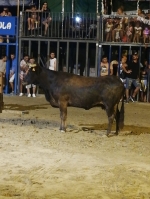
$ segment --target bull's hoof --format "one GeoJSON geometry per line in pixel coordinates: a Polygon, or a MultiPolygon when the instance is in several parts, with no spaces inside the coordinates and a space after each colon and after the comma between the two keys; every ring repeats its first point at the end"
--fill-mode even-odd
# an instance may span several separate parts
{"type": "Polygon", "coordinates": [[[60,130],[61,133],[65,133],[67,131],[63,130],[60,130]]]}

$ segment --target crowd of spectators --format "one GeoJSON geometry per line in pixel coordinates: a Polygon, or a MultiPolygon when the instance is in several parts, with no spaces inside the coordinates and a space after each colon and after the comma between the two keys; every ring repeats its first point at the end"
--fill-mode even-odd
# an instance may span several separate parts
{"type": "Polygon", "coordinates": [[[121,5],[121,7],[119,7],[115,15],[111,16],[104,16],[103,19],[104,28],[104,33],[103,38],[104,36],[104,41],[109,42],[125,42],[144,43],[150,43],[150,10],[146,13],[139,8],[138,11],[137,15],[126,15],[125,11],[124,13],[124,9],[121,5]]]}
{"type": "Polygon", "coordinates": [[[134,51],[133,50],[131,62],[127,60],[127,55],[125,54],[122,55],[120,62],[117,61],[117,58],[113,60],[112,60],[109,65],[108,59],[106,55],[103,56],[102,59],[100,66],[100,76],[111,75],[119,76],[121,80],[124,84],[125,90],[125,95],[126,103],[129,103],[129,101],[135,102],[138,96],[141,102],[144,102],[149,101],[150,103],[150,64],[148,64],[148,60],[146,58],[141,64],[139,61],[139,56],[138,52],[134,51]]]}

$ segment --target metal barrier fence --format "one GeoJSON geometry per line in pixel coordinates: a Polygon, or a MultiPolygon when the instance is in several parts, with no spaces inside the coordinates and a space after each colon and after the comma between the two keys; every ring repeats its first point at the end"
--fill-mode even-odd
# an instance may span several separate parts
{"type": "Polygon", "coordinates": [[[118,42],[123,44],[130,43],[138,44],[139,43],[150,43],[150,20],[146,18],[141,17],[137,15],[101,15],[94,13],[51,13],[43,12],[39,11],[33,12],[26,11],[21,13],[20,26],[21,27],[20,32],[20,36],[25,37],[30,37],[28,36],[37,37],[55,38],[64,39],[76,39],[97,40],[101,42],[118,43],[118,42]]]}
{"type": "Polygon", "coordinates": [[[141,17],[137,15],[126,15],[122,16],[116,15],[103,15],[102,18],[102,24],[101,29],[102,33],[101,34],[102,36],[101,41],[104,42],[113,42],[132,43],[150,43],[150,23],[149,16],[146,17],[148,18],[141,17]]]}
{"type": "Polygon", "coordinates": [[[21,28],[20,35],[24,37],[28,37],[31,36],[35,37],[36,36],[40,37],[57,38],[64,39],[62,38],[79,39],[94,39],[98,36],[97,33],[99,25],[97,25],[97,17],[96,13],[73,13],[75,14],[69,13],[50,13],[38,11],[34,12],[24,11],[26,12],[21,12],[21,16],[20,14],[21,19],[20,24],[21,22],[21,28]],[[23,22],[23,27],[22,25],[23,22]]]}
{"type": "MultiPolygon", "coordinates": [[[[15,55],[16,60],[18,60],[18,38],[19,22],[19,18],[17,17],[0,17],[0,34],[3,40],[2,41],[0,44],[0,52],[4,47],[5,51],[5,52],[2,54],[7,56],[8,60],[6,64],[6,69],[5,82],[5,86],[4,91],[7,95],[9,93],[10,83],[9,84],[10,68],[11,70],[10,60],[9,58],[11,53],[14,53],[15,55]],[[11,49],[13,46],[13,51],[11,51],[11,49]]],[[[17,93],[18,81],[18,80],[16,77],[14,80],[14,93],[17,93]]],[[[16,65],[15,68],[15,74],[18,74],[18,65],[16,65]]]]}

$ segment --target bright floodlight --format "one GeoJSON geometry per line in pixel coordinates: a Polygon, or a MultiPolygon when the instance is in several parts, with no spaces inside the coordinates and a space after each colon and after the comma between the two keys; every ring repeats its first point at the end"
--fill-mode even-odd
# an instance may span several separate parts
{"type": "Polygon", "coordinates": [[[77,16],[75,19],[77,23],[78,21],[78,24],[81,20],[81,18],[77,16]]]}

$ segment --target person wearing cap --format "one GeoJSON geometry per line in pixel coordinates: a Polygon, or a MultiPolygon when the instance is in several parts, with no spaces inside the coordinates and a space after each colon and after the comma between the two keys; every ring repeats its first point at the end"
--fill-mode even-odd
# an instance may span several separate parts
{"type": "Polygon", "coordinates": [[[140,89],[139,74],[140,76],[140,64],[138,60],[138,54],[137,52],[133,52],[132,56],[132,60],[128,63],[128,67],[126,69],[124,66],[123,70],[125,71],[126,75],[126,103],[129,103],[129,100],[132,100],[130,101],[135,102],[135,98],[140,89]],[[131,85],[134,85],[135,89],[133,92],[132,96],[129,96],[129,90],[131,87],[131,85]]]}

